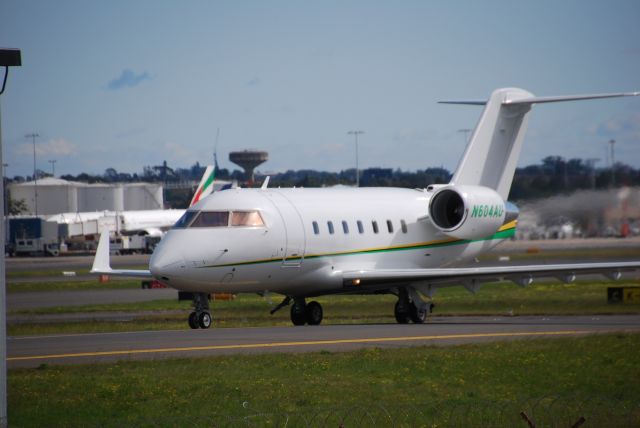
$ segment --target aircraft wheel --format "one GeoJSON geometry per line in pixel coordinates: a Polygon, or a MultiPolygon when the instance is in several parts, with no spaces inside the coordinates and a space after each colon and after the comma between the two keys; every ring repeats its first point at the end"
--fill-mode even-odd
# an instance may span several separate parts
{"type": "Polygon", "coordinates": [[[197,329],[199,328],[199,324],[198,315],[196,312],[192,312],[189,316],[188,319],[188,323],[191,329],[197,329]]]}
{"type": "Polygon", "coordinates": [[[410,314],[403,309],[405,309],[404,305],[400,305],[400,300],[398,300],[395,305],[394,312],[395,318],[398,323],[403,324],[407,324],[410,320],[410,314]]]}
{"type": "Polygon", "coordinates": [[[201,312],[198,318],[198,323],[200,327],[204,329],[208,329],[211,325],[212,321],[211,319],[211,315],[207,312],[201,312]]]}
{"type": "Polygon", "coordinates": [[[300,304],[295,303],[295,304],[291,306],[291,310],[290,314],[292,323],[297,326],[303,326],[307,321],[307,314],[306,305],[300,304]]]}
{"type": "Polygon", "coordinates": [[[319,325],[323,318],[323,312],[322,307],[317,301],[313,301],[306,305],[306,320],[309,325],[319,325]]]}
{"type": "Polygon", "coordinates": [[[426,320],[428,315],[428,311],[426,310],[421,311],[415,304],[411,304],[410,313],[409,311],[409,316],[412,322],[416,324],[423,324],[426,320]]]}

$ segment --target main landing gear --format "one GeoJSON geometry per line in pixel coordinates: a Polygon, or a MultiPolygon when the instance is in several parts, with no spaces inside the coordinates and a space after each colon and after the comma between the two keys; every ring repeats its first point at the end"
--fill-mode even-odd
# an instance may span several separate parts
{"type": "Polygon", "coordinates": [[[423,301],[417,291],[412,287],[403,287],[398,289],[398,300],[395,305],[394,314],[397,322],[401,324],[406,324],[410,322],[418,324],[424,323],[433,309],[433,303],[423,301]]]}
{"type": "MultiPolygon", "coordinates": [[[[293,298],[294,303],[291,307],[290,314],[292,323],[297,326],[301,326],[306,324],[311,325],[318,325],[322,322],[323,314],[322,306],[318,302],[314,301],[310,302],[307,304],[304,298],[293,298]]],[[[284,300],[271,311],[271,315],[283,307],[289,305],[292,299],[291,297],[287,296],[284,300]]]]}
{"type": "Polygon", "coordinates": [[[209,310],[209,297],[207,293],[193,293],[193,305],[195,310],[189,315],[188,320],[189,326],[193,329],[199,329],[197,328],[207,329],[212,325],[212,319],[209,310]]]}

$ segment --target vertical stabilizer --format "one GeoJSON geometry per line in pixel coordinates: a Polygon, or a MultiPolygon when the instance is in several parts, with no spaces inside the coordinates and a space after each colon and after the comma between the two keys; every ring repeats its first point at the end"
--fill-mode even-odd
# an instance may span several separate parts
{"type": "Polygon", "coordinates": [[[215,175],[216,169],[212,165],[207,166],[200,182],[195,192],[189,205],[190,207],[199,201],[213,192],[213,184],[215,180],[215,175]]]}
{"type": "Polygon", "coordinates": [[[524,90],[515,88],[507,88],[494,91],[487,102],[483,113],[471,137],[464,154],[452,179],[451,184],[481,185],[494,189],[506,201],[517,164],[528,122],[528,114],[531,108],[531,103],[510,103],[514,101],[533,98],[532,94],[524,90]]]}
{"type": "Polygon", "coordinates": [[[507,199],[521,150],[528,121],[528,115],[533,104],[575,101],[634,96],[640,96],[640,92],[634,92],[557,96],[536,97],[527,91],[516,88],[495,89],[488,101],[441,101],[441,103],[475,105],[485,105],[485,108],[462,157],[450,184],[484,186],[493,189],[505,200],[507,199]]]}

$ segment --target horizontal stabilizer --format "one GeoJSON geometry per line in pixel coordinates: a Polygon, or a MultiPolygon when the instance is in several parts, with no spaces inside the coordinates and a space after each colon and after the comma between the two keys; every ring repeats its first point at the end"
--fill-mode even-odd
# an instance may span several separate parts
{"type": "Polygon", "coordinates": [[[438,103],[443,104],[448,104],[467,105],[486,105],[487,101],[485,100],[441,100],[443,101],[438,101],[438,103]]]}
{"type": "Polygon", "coordinates": [[[594,99],[611,98],[631,96],[639,96],[640,92],[627,92],[623,93],[592,94],[583,95],[565,96],[531,97],[511,100],[507,99],[502,103],[506,105],[527,104],[545,103],[556,102],[573,101],[594,99]]]}
{"type": "MultiPolygon", "coordinates": [[[[582,95],[556,96],[536,97],[532,97],[516,99],[510,99],[508,98],[502,101],[503,106],[504,105],[532,104],[571,101],[620,97],[635,96],[640,96],[640,92],[624,92],[622,93],[588,94],[582,95]]],[[[437,103],[443,104],[474,105],[483,106],[487,104],[488,100],[444,100],[437,103]]]]}

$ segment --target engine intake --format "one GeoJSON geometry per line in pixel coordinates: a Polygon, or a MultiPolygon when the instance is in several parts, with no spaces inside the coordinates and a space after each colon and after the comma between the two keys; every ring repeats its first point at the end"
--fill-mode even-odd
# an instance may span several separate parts
{"type": "Polygon", "coordinates": [[[483,186],[463,185],[451,185],[437,189],[434,195],[429,200],[429,217],[436,228],[447,235],[461,239],[481,239],[492,235],[497,232],[504,222],[506,214],[505,203],[498,193],[492,189],[483,186]]]}

